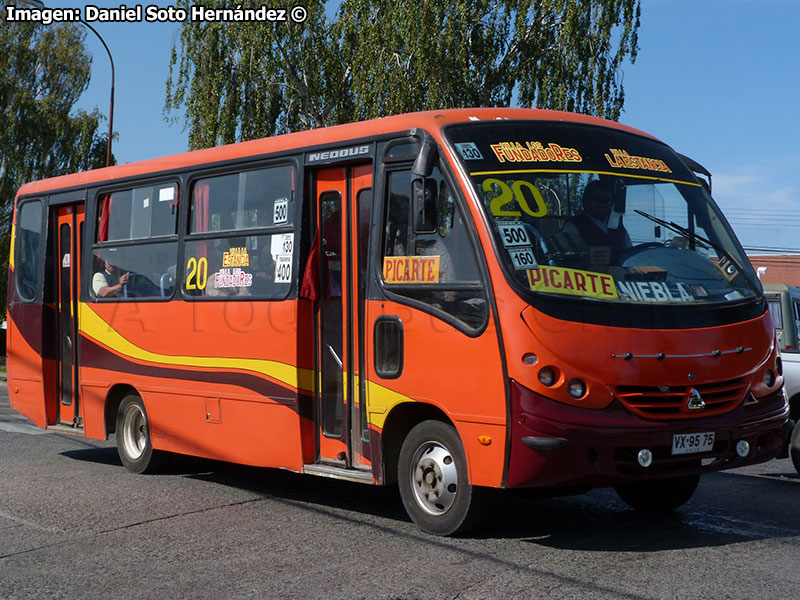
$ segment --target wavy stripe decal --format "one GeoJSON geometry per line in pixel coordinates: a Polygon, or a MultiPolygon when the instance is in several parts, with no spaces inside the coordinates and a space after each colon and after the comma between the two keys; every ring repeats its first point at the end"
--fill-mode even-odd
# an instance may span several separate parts
{"type": "Polygon", "coordinates": [[[125,357],[157,366],[193,367],[208,369],[233,369],[253,372],[265,376],[302,391],[313,392],[313,371],[274,361],[249,358],[178,356],[156,353],[137,346],[122,336],[107,323],[86,303],[80,303],[79,317],[80,331],[83,335],[125,357]]]}
{"type": "MultiPolygon", "coordinates": [[[[160,377],[171,377],[221,383],[229,383],[241,386],[277,400],[285,397],[286,389],[281,396],[277,385],[271,388],[264,384],[259,384],[242,373],[220,372],[225,369],[251,372],[270,378],[307,394],[313,394],[314,371],[274,361],[240,358],[178,356],[155,353],[135,345],[118,333],[86,303],[80,303],[79,316],[80,331],[84,339],[81,363],[86,366],[113,364],[116,370],[160,377]],[[190,368],[202,368],[208,371],[191,371],[190,368]]],[[[387,416],[396,405],[406,402],[415,402],[412,398],[372,381],[366,380],[368,424],[379,430],[383,429],[387,416]]],[[[312,398],[301,394],[301,398],[312,398]]],[[[300,410],[302,415],[308,410],[300,410]]]]}
{"type": "Polygon", "coordinates": [[[184,381],[191,381],[212,384],[234,385],[251,391],[268,399],[277,404],[289,407],[305,418],[311,418],[312,397],[307,394],[299,394],[294,390],[255,374],[225,371],[203,370],[191,370],[186,368],[139,364],[119,355],[89,338],[81,337],[81,360],[84,367],[107,369],[123,373],[184,381]]]}

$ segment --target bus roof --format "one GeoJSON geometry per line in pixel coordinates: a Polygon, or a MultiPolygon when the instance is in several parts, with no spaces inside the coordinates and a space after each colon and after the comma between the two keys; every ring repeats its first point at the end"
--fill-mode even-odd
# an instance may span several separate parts
{"type": "Polygon", "coordinates": [[[36,181],[22,185],[17,196],[43,193],[54,190],[73,188],[140,175],[166,172],[188,167],[322,145],[383,134],[410,130],[415,127],[424,129],[437,136],[442,126],[453,123],[501,119],[555,120],[578,123],[594,124],[622,130],[656,139],[644,132],[609,120],[575,113],[537,109],[505,108],[474,108],[470,109],[448,109],[404,114],[371,120],[285,134],[254,140],[108,167],[36,181]]]}

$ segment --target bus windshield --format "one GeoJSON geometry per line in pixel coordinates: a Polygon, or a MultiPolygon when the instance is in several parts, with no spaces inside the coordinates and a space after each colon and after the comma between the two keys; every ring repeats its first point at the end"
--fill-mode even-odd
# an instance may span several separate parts
{"type": "Polygon", "coordinates": [[[744,253],[709,194],[672,150],[655,140],[622,131],[588,125],[548,122],[497,121],[450,127],[445,133],[463,162],[495,236],[499,254],[509,274],[527,293],[594,302],[683,305],[736,302],[761,296],[760,286],[744,253]]]}

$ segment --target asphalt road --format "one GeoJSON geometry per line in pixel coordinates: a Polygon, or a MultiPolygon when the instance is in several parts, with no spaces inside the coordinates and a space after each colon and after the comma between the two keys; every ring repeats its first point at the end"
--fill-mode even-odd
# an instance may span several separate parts
{"type": "Polygon", "coordinates": [[[113,443],[43,432],[9,409],[6,387],[0,387],[0,598],[383,598],[387,599],[604,598],[796,598],[800,596],[800,480],[788,459],[704,478],[694,499],[672,516],[652,519],[629,512],[609,489],[569,498],[538,499],[505,493],[495,501],[496,515],[486,527],[472,537],[447,539],[421,534],[405,516],[396,491],[276,471],[185,459],[166,474],[145,476],[128,473],[120,464],[113,443]]]}

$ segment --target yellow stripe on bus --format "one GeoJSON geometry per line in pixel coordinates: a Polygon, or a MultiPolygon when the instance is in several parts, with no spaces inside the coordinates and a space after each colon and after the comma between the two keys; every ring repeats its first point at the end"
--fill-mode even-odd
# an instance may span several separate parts
{"type": "Polygon", "coordinates": [[[127,357],[146,362],[162,365],[169,365],[218,369],[237,369],[259,373],[302,391],[313,392],[313,371],[274,361],[258,359],[217,357],[178,356],[156,353],[137,346],[126,339],[101,318],[87,303],[80,303],[79,318],[80,329],[82,333],[113,350],[127,357]]]}

